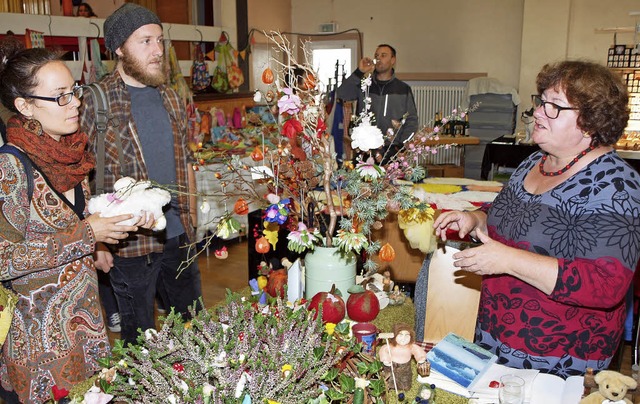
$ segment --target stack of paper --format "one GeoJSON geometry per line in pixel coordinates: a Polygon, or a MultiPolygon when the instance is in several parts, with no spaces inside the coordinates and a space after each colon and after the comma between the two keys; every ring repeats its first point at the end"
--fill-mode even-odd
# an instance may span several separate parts
{"type": "Polygon", "coordinates": [[[496,403],[498,399],[498,388],[502,375],[513,374],[522,378],[525,382],[525,402],[532,404],[578,404],[584,392],[584,378],[580,376],[573,376],[565,380],[555,375],[545,374],[533,369],[516,369],[497,364],[495,355],[472,343],[454,334],[449,334],[426,355],[431,365],[431,374],[426,377],[418,377],[418,382],[425,384],[433,384],[438,388],[474,400],[477,404],[488,403],[496,403]]]}

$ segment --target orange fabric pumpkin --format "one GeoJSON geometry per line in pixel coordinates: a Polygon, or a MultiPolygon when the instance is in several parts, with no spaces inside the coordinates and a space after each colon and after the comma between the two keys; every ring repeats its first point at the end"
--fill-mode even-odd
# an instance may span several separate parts
{"type": "Polygon", "coordinates": [[[272,297],[280,296],[281,298],[285,298],[284,291],[284,285],[286,285],[288,280],[288,274],[286,269],[278,269],[270,272],[268,276],[268,281],[266,286],[264,290],[272,297]]]}
{"type": "Polygon", "coordinates": [[[379,252],[379,259],[385,262],[390,262],[394,260],[396,256],[396,254],[394,248],[388,243],[387,243],[383,246],[382,246],[379,252]]]}
{"type": "Polygon", "coordinates": [[[235,202],[234,207],[234,212],[239,215],[246,215],[249,211],[249,207],[247,201],[242,198],[240,198],[235,202]]]}
{"type": "Polygon", "coordinates": [[[272,69],[271,70],[268,66],[263,72],[262,75],[262,79],[263,83],[267,84],[272,84],[274,81],[274,75],[272,69]]]}
{"type": "Polygon", "coordinates": [[[255,248],[258,253],[264,253],[262,254],[269,252],[270,248],[270,244],[266,237],[262,237],[257,240],[256,241],[255,248]]]}

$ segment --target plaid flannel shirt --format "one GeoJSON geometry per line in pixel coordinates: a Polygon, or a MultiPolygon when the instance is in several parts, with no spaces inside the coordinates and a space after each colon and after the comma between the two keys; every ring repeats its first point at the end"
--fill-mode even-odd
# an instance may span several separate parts
{"type": "MultiPolygon", "coordinates": [[[[104,188],[105,192],[113,192],[114,183],[125,174],[137,180],[148,180],[148,173],[145,160],[154,157],[143,155],[134,120],[131,111],[131,99],[125,84],[118,71],[114,72],[102,79],[99,83],[108,96],[110,119],[105,139],[105,163],[104,188]],[[117,132],[121,139],[125,163],[124,170],[121,170],[115,140],[117,132]]],[[[189,156],[186,145],[187,127],[187,118],[185,105],[176,92],[169,87],[163,85],[158,87],[173,129],[177,185],[182,190],[188,190],[188,162],[189,156]]],[[[113,252],[122,257],[138,257],[163,250],[162,233],[154,234],[149,231],[141,231],[115,246],[113,252]]],[[[95,127],[96,115],[94,111],[93,97],[85,96],[82,101],[81,114],[81,125],[88,135],[91,149],[97,152],[97,132],[95,127]]],[[[178,197],[180,218],[190,240],[194,240],[194,231],[189,212],[189,196],[179,192],[178,197]]]]}

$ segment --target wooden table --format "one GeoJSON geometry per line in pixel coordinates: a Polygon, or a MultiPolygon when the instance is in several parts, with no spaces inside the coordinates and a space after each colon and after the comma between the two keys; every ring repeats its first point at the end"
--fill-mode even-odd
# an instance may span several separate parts
{"type": "MultiPolygon", "coordinates": [[[[465,157],[465,146],[470,145],[476,145],[480,144],[480,139],[472,136],[440,136],[438,140],[427,140],[425,143],[430,146],[435,146],[452,145],[452,148],[459,149],[459,153],[460,155],[457,164],[427,164],[426,166],[429,177],[464,177],[465,157]]],[[[437,154],[431,158],[441,162],[437,154]]],[[[449,153],[449,151],[441,150],[438,153],[449,153]]]]}

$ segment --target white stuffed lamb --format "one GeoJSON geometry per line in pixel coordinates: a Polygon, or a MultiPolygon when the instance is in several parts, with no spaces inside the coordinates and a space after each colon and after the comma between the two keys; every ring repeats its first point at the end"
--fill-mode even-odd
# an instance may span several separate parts
{"type": "Polygon", "coordinates": [[[162,207],[171,201],[171,196],[168,191],[158,188],[152,188],[150,181],[137,181],[130,177],[122,177],[114,185],[115,192],[102,194],[91,198],[88,204],[88,209],[90,213],[100,212],[101,217],[110,217],[129,213],[134,215],[134,218],[118,223],[125,225],[131,225],[138,221],[144,212],[152,213],[155,219],[155,223],[153,229],[155,231],[163,230],[166,226],[166,219],[163,214],[162,207]]]}

